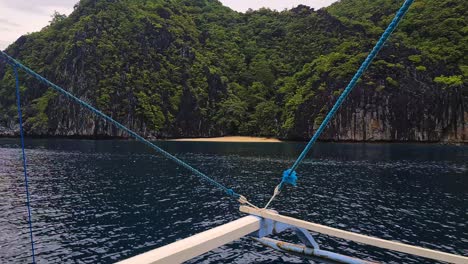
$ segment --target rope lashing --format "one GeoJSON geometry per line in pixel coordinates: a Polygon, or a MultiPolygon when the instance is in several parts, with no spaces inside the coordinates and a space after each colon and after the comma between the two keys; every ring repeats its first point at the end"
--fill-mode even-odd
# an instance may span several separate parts
{"type": "Polygon", "coordinates": [[[245,197],[228,188],[181,160],[139,135],[135,132],[110,117],[99,110],[60,87],[22,64],[18,61],[8,55],[4,52],[0,50],[0,57],[3,57],[10,65],[21,69],[31,76],[50,87],[56,91],[62,94],[71,100],[76,102],[93,113],[95,115],[109,122],[118,128],[122,130],[135,139],[141,142],[154,150],[163,156],[190,171],[213,186],[222,190],[225,194],[234,198],[241,203],[253,206],[245,197]]]}
{"type": "MultiPolygon", "coordinates": [[[[360,78],[367,69],[373,60],[384,45],[399,23],[407,12],[414,0],[405,0],[405,1],[398,11],[393,19],[379,39],[374,47],[353,77],[323,121],[300,155],[290,169],[290,173],[293,174],[301,162],[306,156],[312,147],[335,114],[336,112],[341,106],[348,95],[356,85],[360,78]]],[[[284,183],[289,183],[284,181],[284,175],[281,183],[276,187],[273,195],[265,207],[266,209],[268,206],[282,189],[284,187],[284,183]]]]}
{"type": "Polygon", "coordinates": [[[264,208],[265,210],[280,192],[283,187],[284,184],[289,184],[293,186],[296,186],[297,184],[297,174],[295,171],[291,171],[291,169],[288,169],[283,172],[282,182],[281,180],[280,184],[275,187],[274,192],[272,196],[268,202],[265,206],[264,208]]]}
{"type": "Polygon", "coordinates": [[[26,198],[26,203],[28,215],[28,222],[30,239],[32,255],[32,263],[34,264],[36,263],[35,258],[35,250],[33,237],[32,222],[32,218],[30,200],[29,183],[27,171],[27,164],[25,152],[24,134],[23,125],[21,105],[19,80],[18,71],[17,66],[13,66],[14,76],[15,76],[16,96],[17,107],[19,123],[22,154],[23,167],[24,175],[25,186],[26,198]]]}
{"type": "Polygon", "coordinates": [[[295,186],[297,185],[296,180],[297,182],[297,174],[296,172],[291,170],[292,169],[288,169],[283,172],[283,175],[282,179],[281,184],[289,184],[293,186],[295,186]]]}

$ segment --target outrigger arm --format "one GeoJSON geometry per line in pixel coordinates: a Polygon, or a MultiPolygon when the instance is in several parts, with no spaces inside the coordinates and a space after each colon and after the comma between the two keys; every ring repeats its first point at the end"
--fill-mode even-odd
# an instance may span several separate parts
{"type": "MultiPolygon", "coordinates": [[[[287,253],[292,253],[298,255],[320,258],[330,260],[338,263],[357,264],[376,264],[376,262],[372,262],[359,259],[328,251],[320,249],[318,244],[308,230],[268,219],[262,219],[262,220],[260,229],[252,234],[252,238],[263,245],[267,246],[279,251],[287,253]],[[293,231],[302,243],[303,245],[294,244],[266,237],[265,235],[278,234],[287,229],[289,229],[293,231]]],[[[268,211],[272,212],[274,211],[270,210],[268,211]]]]}
{"type": "Polygon", "coordinates": [[[322,250],[309,232],[311,231],[360,243],[423,257],[435,260],[458,264],[468,264],[468,257],[438,251],[377,238],[342,230],[281,215],[274,211],[246,206],[241,206],[240,211],[249,215],[236,220],[189,237],[119,262],[122,264],[168,264],[181,263],[201,255],[214,249],[246,236],[252,236],[256,241],[281,251],[317,257],[342,263],[364,264],[375,263],[323,250],[322,250]],[[304,245],[298,245],[272,239],[265,236],[280,233],[287,229],[292,229],[304,245]]]}
{"type": "Polygon", "coordinates": [[[327,251],[320,250],[316,242],[306,234],[310,234],[307,230],[356,242],[377,247],[396,251],[445,262],[459,264],[468,264],[468,257],[443,252],[396,242],[355,233],[326,226],[278,214],[276,211],[263,209],[259,209],[246,206],[241,206],[239,211],[252,215],[258,216],[262,218],[261,226],[256,240],[263,244],[282,251],[290,252],[325,258],[342,263],[375,263],[361,260],[327,251]],[[262,238],[267,234],[276,234],[288,228],[288,226],[293,229],[305,245],[297,245],[275,240],[268,238],[262,238]]]}

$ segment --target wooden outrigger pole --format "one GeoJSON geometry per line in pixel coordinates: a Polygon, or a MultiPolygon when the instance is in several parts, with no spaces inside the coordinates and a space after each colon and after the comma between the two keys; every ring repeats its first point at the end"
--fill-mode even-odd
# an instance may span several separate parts
{"type": "Polygon", "coordinates": [[[239,210],[250,215],[190,237],[119,262],[121,264],[144,264],[181,263],[245,236],[249,235],[262,244],[284,252],[289,252],[326,259],[341,263],[362,264],[376,263],[374,262],[366,261],[320,249],[312,236],[307,230],[356,242],[377,247],[396,251],[445,262],[459,264],[468,264],[468,257],[438,251],[377,238],[334,228],[281,215],[272,210],[260,209],[242,205],[239,210]],[[272,239],[265,236],[279,233],[287,229],[292,229],[303,243],[303,245],[298,245],[272,239]]]}
{"type": "Polygon", "coordinates": [[[267,210],[257,209],[245,206],[241,206],[239,211],[246,213],[259,216],[265,219],[267,219],[312,231],[323,234],[348,240],[385,249],[387,249],[418,256],[440,261],[444,261],[449,263],[468,264],[468,257],[438,251],[396,242],[373,237],[355,233],[330,227],[297,219],[290,217],[281,215],[271,210],[267,210]]]}
{"type": "Polygon", "coordinates": [[[261,225],[261,218],[254,216],[247,216],[195,235],[147,252],[119,262],[119,264],[148,264],[152,263],[157,264],[167,263],[168,264],[184,262],[212,250],[225,244],[229,243],[259,230],[261,225]]]}

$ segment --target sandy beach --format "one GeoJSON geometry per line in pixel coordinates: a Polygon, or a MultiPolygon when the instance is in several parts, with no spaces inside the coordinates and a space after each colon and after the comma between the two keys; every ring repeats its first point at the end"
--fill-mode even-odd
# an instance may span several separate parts
{"type": "Polygon", "coordinates": [[[228,136],[224,137],[203,138],[187,138],[171,139],[168,141],[191,141],[210,142],[281,142],[281,140],[274,138],[253,137],[245,136],[228,136]]]}

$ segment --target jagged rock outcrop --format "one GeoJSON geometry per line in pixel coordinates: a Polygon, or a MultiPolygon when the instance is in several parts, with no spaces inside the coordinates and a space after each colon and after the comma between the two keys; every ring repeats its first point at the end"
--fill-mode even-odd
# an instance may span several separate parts
{"type": "MultiPolygon", "coordinates": [[[[301,5],[289,11],[277,12],[265,9],[243,14],[232,11],[215,0],[142,1],[138,0],[81,0],[69,17],[58,16],[42,31],[21,37],[5,51],[46,77],[135,131],[149,138],[222,136],[236,134],[278,137],[288,139],[305,139],[310,138],[376,40],[396,8],[394,1],[381,1],[385,7],[376,7],[372,0],[343,0],[326,9],[316,10],[301,5]]],[[[322,140],[377,141],[468,142],[467,112],[468,94],[466,90],[466,39],[466,21],[462,20],[464,0],[452,1],[449,6],[445,1],[423,0],[414,7],[388,44],[383,49],[322,136],[322,140]]],[[[26,133],[34,136],[125,137],[124,133],[22,73],[21,77],[23,106],[26,133]]],[[[0,136],[17,135],[17,122],[14,91],[14,81],[11,69],[0,62],[0,136]]]]}

